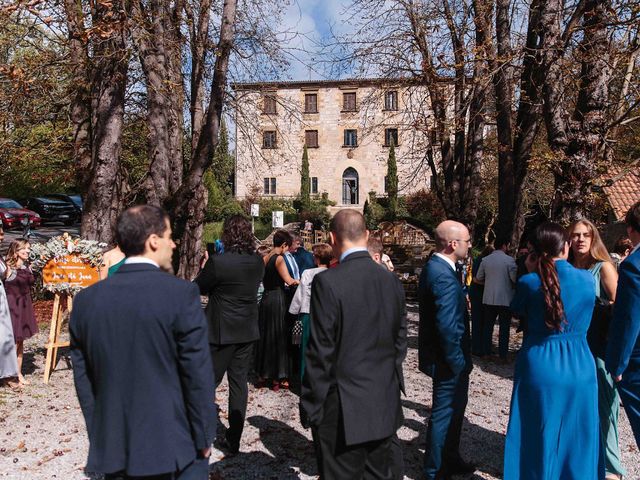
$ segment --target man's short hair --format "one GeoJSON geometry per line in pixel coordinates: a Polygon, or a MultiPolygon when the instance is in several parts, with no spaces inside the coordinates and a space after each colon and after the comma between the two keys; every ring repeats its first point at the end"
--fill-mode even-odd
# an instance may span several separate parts
{"type": "Polygon", "coordinates": [[[146,240],[153,234],[162,236],[168,227],[168,222],[169,216],[162,208],[151,205],[138,205],[125,210],[119,217],[117,221],[116,232],[116,238],[118,246],[127,257],[140,255],[144,253],[146,240]]]}
{"type": "Polygon", "coordinates": [[[282,229],[276,231],[273,237],[273,243],[274,247],[279,247],[285,244],[291,246],[292,242],[292,235],[287,231],[282,229]]]}
{"type": "Polygon", "coordinates": [[[640,233],[640,200],[630,207],[630,208],[627,212],[625,217],[625,221],[626,225],[632,228],[636,232],[640,233]]]}
{"type": "Polygon", "coordinates": [[[504,247],[509,247],[510,243],[510,240],[505,236],[497,236],[494,242],[494,246],[496,249],[500,249],[504,247]]]}
{"type": "Polygon", "coordinates": [[[382,241],[379,237],[374,235],[370,235],[367,245],[367,249],[371,255],[376,254],[382,255],[383,251],[383,245],[382,241]]]}
{"type": "Polygon", "coordinates": [[[342,209],[331,220],[330,225],[330,229],[339,240],[357,241],[362,239],[366,234],[366,223],[363,215],[356,210],[350,209],[342,209]]]}
{"type": "Polygon", "coordinates": [[[325,266],[329,266],[331,261],[333,257],[333,253],[332,248],[329,244],[325,243],[320,243],[313,245],[312,250],[314,256],[319,260],[320,264],[325,266]]]}

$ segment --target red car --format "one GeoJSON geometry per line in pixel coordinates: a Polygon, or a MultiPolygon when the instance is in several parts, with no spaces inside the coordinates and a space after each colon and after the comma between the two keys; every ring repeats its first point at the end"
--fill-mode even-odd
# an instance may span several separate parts
{"type": "Polygon", "coordinates": [[[19,228],[24,226],[23,219],[28,219],[33,228],[40,226],[41,221],[40,215],[34,211],[23,208],[19,203],[14,200],[6,198],[0,198],[0,218],[4,229],[19,228]]]}

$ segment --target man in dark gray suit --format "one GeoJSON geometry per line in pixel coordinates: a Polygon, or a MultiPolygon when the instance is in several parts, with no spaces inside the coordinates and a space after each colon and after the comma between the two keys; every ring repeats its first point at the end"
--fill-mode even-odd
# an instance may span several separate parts
{"type": "Polygon", "coordinates": [[[143,205],[128,209],[118,219],[116,239],[128,259],[116,274],[80,292],[75,298],[70,323],[71,353],[76,390],[85,420],[90,443],[87,470],[106,474],[107,480],[147,476],[160,480],[205,480],[208,476],[208,459],[216,428],[215,385],[208,342],[207,323],[201,307],[198,286],[162,271],[171,269],[172,254],[175,247],[167,214],[158,207],[143,205]]]}
{"type": "Polygon", "coordinates": [[[355,210],[341,210],[331,220],[331,239],[334,250],[340,257],[340,265],[316,276],[312,285],[310,335],[306,351],[306,365],[302,391],[302,404],[312,426],[321,477],[325,480],[371,478],[392,479],[392,440],[403,419],[400,394],[404,389],[402,363],[406,353],[406,309],[403,289],[398,279],[374,262],[367,251],[368,234],[363,216],[355,210]]]}

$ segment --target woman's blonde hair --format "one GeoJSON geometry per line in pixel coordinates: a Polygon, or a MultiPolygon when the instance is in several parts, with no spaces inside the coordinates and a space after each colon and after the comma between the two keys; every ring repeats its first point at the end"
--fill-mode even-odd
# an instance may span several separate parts
{"type": "Polygon", "coordinates": [[[7,265],[15,268],[17,264],[18,256],[17,254],[19,250],[25,247],[31,243],[28,240],[20,238],[12,241],[9,246],[5,259],[7,265]]]}
{"type": "MultiPolygon", "coordinates": [[[[591,259],[591,264],[600,261],[612,263],[613,262],[602,240],[597,228],[590,220],[582,218],[574,222],[568,227],[567,232],[569,239],[571,239],[576,226],[581,225],[585,226],[591,235],[591,243],[589,252],[591,259]]],[[[571,248],[569,257],[569,261],[573,264],[575,260],[573,252],[571,248]]]]}

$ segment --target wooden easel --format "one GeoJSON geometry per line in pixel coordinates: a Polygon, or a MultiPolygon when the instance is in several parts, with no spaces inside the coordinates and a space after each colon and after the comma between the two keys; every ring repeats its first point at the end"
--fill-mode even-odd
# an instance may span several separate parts
{"type": "Polygon", "coordinates": [[[65,312],[71,313],[72,307],[72,296],[68,294],[61,294],[55,293],[54,302],[50,327],[49,340],[46,346],[47,350],[44,375],[44,383],[48,384],[51,374],[56,367],[57,361],[58,348],[70,346],[70,342],[60,342],[59,339],[63,323],[65,312]]]}

